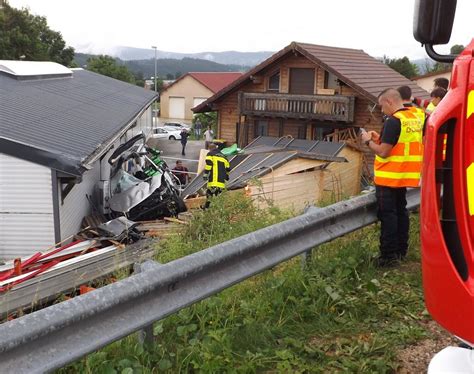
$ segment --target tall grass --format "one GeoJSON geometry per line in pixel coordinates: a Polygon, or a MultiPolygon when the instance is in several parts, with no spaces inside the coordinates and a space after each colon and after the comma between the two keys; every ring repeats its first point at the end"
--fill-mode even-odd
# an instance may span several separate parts
{"type": "MultiPolygon", "coordinates": [[[[333,372],[392,372],[397,368],[396,351],[426,336],[422,323],[427,317],[424,311],[419,266],[417,218],[412,219],[412,228],[409,260],[400,267],[389,270],[379,270],[372,265],[372,258],[377,254],[378,228],[374,225],[317,248],[309,262],[302,268],[299,259],[292,260],[181,311],[155,324],[154,329],[156,343],[146,350],[138,344],[134,335],[113,344],[60,371],[63,372],[108,373],[200,372],[206,373],[237,372],[241,373],[268,372],[322,373],[333,372]]],[[[284,219],[285,214],[277,210],[258,211],[242,196],[224,196],[214,200],[209,210],[199,213],[182,232],[159,245],[157,249],[157,260],[165,262],[284,219]]]]}

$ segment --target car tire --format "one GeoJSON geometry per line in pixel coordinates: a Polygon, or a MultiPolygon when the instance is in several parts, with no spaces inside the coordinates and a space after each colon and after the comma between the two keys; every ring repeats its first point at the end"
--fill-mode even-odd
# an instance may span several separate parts
{"type": "Polygon", "coordinates": [[[169,140],[176,140],[176,139],[173,135],[169,137],[169,140]]]}

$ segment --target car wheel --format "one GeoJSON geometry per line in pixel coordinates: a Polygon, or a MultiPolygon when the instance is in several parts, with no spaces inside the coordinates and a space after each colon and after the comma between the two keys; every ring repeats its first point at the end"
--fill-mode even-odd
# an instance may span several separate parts
{"type": "Polygon", "coordinates": [[[177,139],[173,136],[171,136],[170,135],[169,140],[175,140],[177,139]]]}

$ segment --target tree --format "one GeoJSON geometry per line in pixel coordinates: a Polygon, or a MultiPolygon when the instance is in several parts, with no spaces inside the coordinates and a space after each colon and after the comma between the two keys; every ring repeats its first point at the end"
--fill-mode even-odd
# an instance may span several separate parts
{"type": "Polygon", "coordinates": [[[398,72],[409,79],[410,79],[418,75],[418,68],[415,64],[411,63],[409,59],[405,56],[401,58],[395,59],[391,59],[384,56],[383,62],[389,66],[394,70],[398,72]]]}
{"type": "Polygon", "coordinates": [[[113,57],[105,55],[100,55],[97,57],[92,57],[87,60],[87,70],[89,70],[106,76],[130,83],[135,84],[135,78],[125,65],[119,65],[113,57]]]}
{"type": "Polygon", "coordinates": [[[23,59],[33,61],[53,61],[66,66],[71,66],[74,56],[74,49],[71,47],[67,47],[60,32],[53,31],[48,27],[46,18],[32,15],[27,9],[17,9],[10,6],[5,1],[0,8],[0,59],[11,60],[16,60],[23,59]]]}
{"type": "Polygon", "coordinates": [[[462,45],[456,44],[457,45],[453,45],[450,50],[450,54],[457,55],[458,55],[466,48],[462,45]]]}
{"type": "Polygon", "coordinates": [[[195,114],[192,121],[193,125],[195,124],[198,119],[201,122],[203,131],[205,131],[209,125],[214,132],[214,134],[217,134],[217,112],[208,112],[206,113],[199,113],[195,114]]]}

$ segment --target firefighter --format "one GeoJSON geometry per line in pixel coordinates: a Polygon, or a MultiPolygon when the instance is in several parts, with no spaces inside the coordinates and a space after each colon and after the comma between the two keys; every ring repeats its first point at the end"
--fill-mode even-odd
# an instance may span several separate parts
{"type": "Polygon", "coordinates": [[[380,256],[377,260],[377,265],[383,267],[395,265],[406,256],[408,248],[409,216],[406,207],[406,187],[419,187],[422,158],[422,133],[423,121],[409,109],[404,107],[400,93],[394,89],[386,89],[378,96],[378,102],[387,118],[384,123],[380,136],[371,132],[361,131],[361,139],[376,155],[374,163],[374,180],[376,188],[377,210],[377,215],[381,223],[380,248],[380,256]]]}
{"type": "Polygon", "coordinates": [[[426,120],[427,117],[424,110],[414,105],[412,97],[412,91],[410,87],[408,86],[401,86],[397,88],[398,93],[399,92],[402,99],[403,105],[406,109],[407,108],[412,111],[415,115],[419,117],[423,124],[424,127],[426,120]]]}
{"type": "Polygon", "coordinates": [[[209,148],[210,150],[206,157],[205,161],[204,180],[207,181],[207,186],[206,195],[207,199],[204,208],[207,209],[210,205],[210,201],[211,197],[219,195],[226,187],[226,182],[229,178],[230,165],[228,161],[215,144],[210,143],[209,148]]]}

